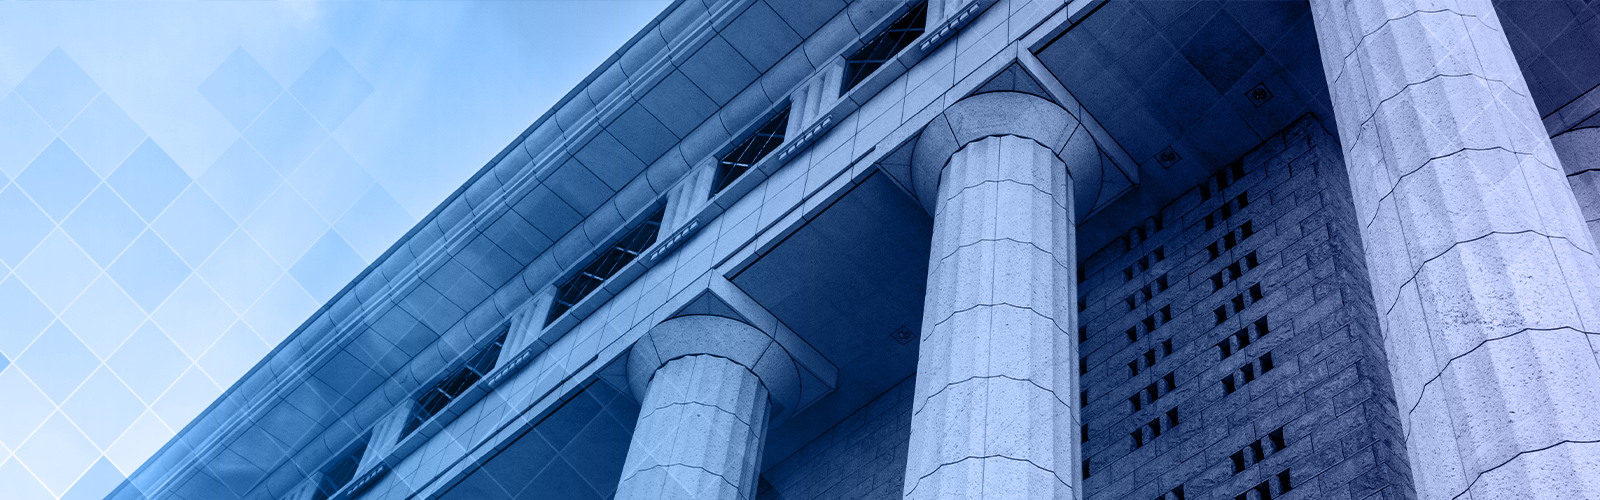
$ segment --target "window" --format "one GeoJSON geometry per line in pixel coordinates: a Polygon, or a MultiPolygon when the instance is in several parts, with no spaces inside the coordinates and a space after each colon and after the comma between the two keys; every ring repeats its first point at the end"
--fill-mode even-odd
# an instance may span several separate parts
{"type": "Polygon", "coordinates": [[[883,32],[864,44],[864,46],[848,57],[841,94],[848,92],[863,81],[876,70],[906,48],[925,31],[927,12],[927,2],[918,2],[910,10],[895,21],[883,32]]]}
{"type": "Polygon", "coordinates": [[[559,287],[545,323],[548,325],[603,284],[608,279],[632,261],[656,241],[664,212],[664,207],[659,209],[648,219],[630,231],[559,287]]]}
{"type": "Polygon", "coordinates": [[[313,500],[325,500],[347,484],[354,478],[367,446],[364,437],[362,442],[348,454],[332,464],[324,474],[312,496],[313,500]]]}
{"type": "Polygon", "coordinates": [[[758,130],[746,138],[741,143],[719,159],[719,165],[714,179],[712,195],[719,193],[783,143],[788,124],[789,108],[785,107],[758,130]]]}
{"type": "Polygon", "coordinates": [[[461,365],[448,372],[446,376],[432,387],[415,398],[415,405],[400,435],[401,440],[409,435],[494,369],[508,333],[502,332],[496,339],[484,347],[461,365]]]}

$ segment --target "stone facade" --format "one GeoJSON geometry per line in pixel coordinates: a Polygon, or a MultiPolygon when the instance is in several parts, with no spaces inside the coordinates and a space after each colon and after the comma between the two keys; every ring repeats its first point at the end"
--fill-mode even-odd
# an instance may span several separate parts
{"type": "Polygon", "coordinates": [[[1312,120],[1301,120],[1188,192],[1122,239],[1088,257],[1084,297],[1084,374],[1086,428],[1086,498],[1179,498],[1232,498],[1265,485],[1273,498],[1411,498],[1408,468],[1390,378],[1337,143],[1312,120]]]}
{"type": "MultiPolygon", "coordinates": [[[[1571,52],[1581,36],[1529,41],[1543,17],[1487,0],[1116,2],[1101,0],[681,0],[534,125],[111,496],[115,499],[894,499],[1567,499],[1599,496],[1600,370],[1587,321],[1597,321],[1596,198],[1591,92],[1552,84],[1550,60],[1571,52]]],[[[1572,14],[1591,7],[1554,1],[1572,14]]]]}

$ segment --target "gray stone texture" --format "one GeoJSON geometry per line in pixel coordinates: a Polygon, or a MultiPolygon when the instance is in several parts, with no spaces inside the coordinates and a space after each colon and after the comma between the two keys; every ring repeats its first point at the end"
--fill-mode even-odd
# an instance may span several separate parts
{"type": "Polygon", "coordinates": [[[1364,498],[1413,499],[1396,407],[1338,145],[1309,115],[1267,140],[1240,160],[1192,189],[1118,240],[1085,258],[1081,321],[1083,364],[1084,432],[1084,499],[1176,499],[1180,487],[1186,499],[1232,499],[1265,485],[1274,498],[1360,499],[1364,498]],[[1288,493],[1277,478],[1284,474],[1291,479],[1288,493]],[[1231,395],[1222,381],[1230,376],[1235,384],[1231,395]],[[1278,430],[1284,445],[1280,450],[1271,437],[1278,430]],[[1231,457],[1241,452],[1240,469],[1231,457]]]}
{"type": "Polygon", "coordinates": [[[648,398],[648,390],[660,369],[674,360],[688,356],[707,354],[728,359],[754,373],[775,406],[774,413],[795,409],[800,405],[799,370],[788,351],[768,334],[746,323],[720,316],[691,315],[670,319],[657,325],[634,345],[629,354],[627,367],[629,383],[635,397],[648,398]]]}
{"type": "Polygon", "coordinates": [[[767,334],[747,324],[723,317],[696,315],[664,320],[633,346],[628,358],[629,386],[642,403],[617,490],[617,500],[673,499],[696,500],[750,500],[754,495],[770,416],[785,404],[796,408],[798,395],[798,371],[791,356],[767,334]]]}
{"type": "Polygon", "coordinates": [[[1600,454],[1600,374],[1586,321],[1600,321],[1596,305],[1594,243],[1489,0],[1424,1],[1402,0],[1364,1],[1316,0],[1312,7],[1361,231],[1419,497],[1424,498],[1600,498],[1600,481],[1592,474],[1600,454]]]}
{"type": "Polygon", "coordinates": [[[938,190],[905,482],[905,497],[919,499],[974,498],[1074,498],[1073,475],[1077,423],[1072,405],[1074,344],[1070,333],[1076,320],[1070,299],[1075,291],[1072,195],[1066,167],[1050,148],[1033,139],[1011,135],[995,135],[963,144],[948,160],[938,190]]]}
{"type": "Polygon", "coordinates": [[[766,390],[753,372],[729,359],[710,355],[692,355],[671,361],[657,370],[644,398],[616,495],[617,500],[671,499],[694,500],[747,500],[754,497],[757,471],[764,442],[769,408],[766,390]]]}
{"type": "MultiPolygon", "coordinates": [[[[911,179],[914,194],[932,215],[935,211],[947,163],[959,149],[974,141],[990,136],[1011,135],[1032,140],[1052,151],[1060,158],[1079,158],[1086,147],[1090,156],[1094,156],[1094,143],[1086,134],[1074,134],[1081,130],[1079,121],[1059,105],[1039,96],[1013,91],[979,93],[964,99],[930,122],[920,135],[914,151],[911,179]]],[[[1076,161],[1066,165],[1074,182],[1075,198],[1094,198],[1099,186],[1101,164],[1097,161],[1076,161]],[[1080,182],[1091,178],[1095,181],[1088,183],[1080,182]]],[[[1089,207],[1071,207],[1083,212],[1089,207]]]]}

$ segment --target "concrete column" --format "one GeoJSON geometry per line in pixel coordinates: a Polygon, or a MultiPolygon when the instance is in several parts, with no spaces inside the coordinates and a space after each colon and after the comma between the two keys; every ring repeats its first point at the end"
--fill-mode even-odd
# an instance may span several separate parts
{"type": "Polygon", "coordinates": [[[1418,495],[1422,499],[1541,499],[1600,498],[1600,367],[1590,332],[1600,332],[1594,244],[1489,0],[1312,0],[1312,8],[1356,206],[1418,495]]]}
{"type": "Polygon", "coordinates": [[[644,398],[625,466],[626,470],[618,489],[617,500],[667,499],[710,500],[754,499],[756,476],[765,438],[769,407],[767,391],[750,370],[725,358],[708,355],[695,355],[674,360],[657,370],[644,398]]]}
{"type": "MultiPolygon", "coordinates": [[[[954,129],[954,153],[941,152],[932,159],[924,144],[918,144],[916,176],[935,173],[927,165],[943,163],[934,201],[934,230],[920,346],[904,496],[916,499],[1075,499],[1077,466],[1076,373],[1075,348],[1076,296],[1073,197],[1067,167],[1056,154],[1065,139],[1049,131],[1069,133],[1076,123],[1047,100],[1010,97],[1016,103],[974,98],[958,103],[928,130],[954,129]],[[1029,103],[1052,114],[1029,113],[1029,103]]],[[[947,140],[925,134],[921,141],[947,140]]]]}
{"type": "Polygon", "coordinates": [[[757,481],[770,416],[798,396],[797,368],[790,356],[770,337],[747,324],[721,317],[689,316],[665,321],[634,346],[628,361],[630,384],[636,396],[642,395],[641,409],[616,495],[616,500],[754,500],[757,481]]]}

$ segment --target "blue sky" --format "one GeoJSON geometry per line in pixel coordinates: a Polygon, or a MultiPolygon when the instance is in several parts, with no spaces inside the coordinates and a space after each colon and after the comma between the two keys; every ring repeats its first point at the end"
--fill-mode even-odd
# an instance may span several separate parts
{"type": "Polygon", "coordinates": [[[659,12],[668,1],[576,1],[500,2],[0,2],[0,402],[0,478],[9,499],[101,498],[333,294],[659,12]]]}

